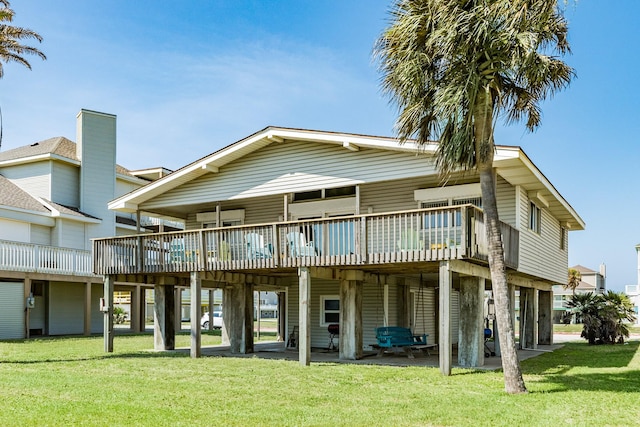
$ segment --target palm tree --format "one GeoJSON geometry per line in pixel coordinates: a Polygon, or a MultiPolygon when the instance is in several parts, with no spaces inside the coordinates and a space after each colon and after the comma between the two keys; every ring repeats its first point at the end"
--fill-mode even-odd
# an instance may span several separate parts
{"type": "Polygon", "coordinates": [[[580,321],[583,325],[583,329],[581,333],[581,337],[586,338],[591,345],[595,344],[600,335],[600,331],[602,323],[599,313],[601,308],[601,300],[600,295],[595,295],[591,292],[587,292],[582,294],[574,294],[565,304],[576,316],[576,321],[580,321]]]}
{"type": "Polygon", "coordinates": [[[39,34],[29,29],[13,26],[5,23],[12,22],[15,12],[11,9],[9,0],[0,0],[0,79],[4,74],[2,63],[16,62],[25,66],[31,70],[31,65],[24,57],[24,55],[34,55],[38,56],[44,60],[46,57],[41,51],[34,47],[21,44],[22,40],[29,39],[34,39],[41,43],[42,38],[39,34]]]}
{"type": "Polygon", "coordinates": [[[506,391],[510,393],[526,392],[517,356],[496,200],[494,169],[494,119],[503,114],[508,123],[526,119],[526,127],[533,131],[540,123],[540,102],[556,91],[568,85],[574,71],[554,55],[568,53],[567,24],[556,0],[394,0],[390,24],[377,41],[374,50],[382,75],[382,89],[400,109],[395,128],[401,142],[414,139],[420,146],[438,138],[437,164],[444,177],[456,170],[475,170],[479,173],[489,249],[489,263],[496,310],[506,391]]]}
{"type": "Polygon", "coordinates": [[[577,270],[571,267],[568,271],[568,280],[566,284],[563,284],[563,288],[566,289],[570,289],[572,290],[572,294],[575,295],[576,288],[578,287],[581,281],[581,273],[577,270]]]}
{"type": "MultiPolygon", "coordinates": [[[[3,63],[16,62],[25,66],[31,70],[31,65],[24,57],[24,55],[36,55],[45,60],[46,56],[36,48],[20,44],[23,39],[35,39],[39,42],[42,42],[42,37],[34,31],[24,28],[5,24],[12,21],[15,13],[10,7],[10,0],[0,0],[0,79],[4,74],[3,63]]],[[[0,149],[2,142],[2,116],[0,111],[0,149]]]]}
{"type": "Polygon", "coordinates": [[[617,343],[624,343],[624,339],[629,337],[629,330],[627,324],[635,321],[635,314],[632,302],[626,294],[609,290],[603,295],[601,295],[602,302],[602,306],[599,314],[602,322],[601,331],[602,340],[606,343],[614,344],[617,343]]]}

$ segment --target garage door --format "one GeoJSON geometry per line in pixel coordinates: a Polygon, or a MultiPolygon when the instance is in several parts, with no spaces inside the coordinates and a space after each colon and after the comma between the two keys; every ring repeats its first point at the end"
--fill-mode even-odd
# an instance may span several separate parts
{"type": "Polygon", "coordinates": [[[24,338],[24,284],[21,282],[0,282],[0,339],[7,339],[24,338]]]}

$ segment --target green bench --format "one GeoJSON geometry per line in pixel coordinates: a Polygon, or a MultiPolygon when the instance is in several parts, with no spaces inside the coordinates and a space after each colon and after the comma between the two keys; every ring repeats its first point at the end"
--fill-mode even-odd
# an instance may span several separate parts
{"type": "Polygon", "coordinates": [[[401,349],[406,353],[409,358],[414,359],[413,350],[425,350],[429,356],[429,348],[436,347],[436,344],[427,344],[427,334],[419,335],[414,335],[409,328],[394,326],[388,326],[386,327],[380,327],[376,328],[376,335],[377,343],[371,346],[378,351],[377,357],[383,356],[385,352],[390,350],[401,349]]]}

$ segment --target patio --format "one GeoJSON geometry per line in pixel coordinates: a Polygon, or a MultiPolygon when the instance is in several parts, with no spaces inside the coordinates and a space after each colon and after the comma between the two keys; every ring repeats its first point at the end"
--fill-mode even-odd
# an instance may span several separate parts
{"type": "MultiPolygon", "coordinates": [[[[340,363],[393,366],[420,366],[438,368],[439,364],[439,356],[436,350],[431,350],[429,355],[416,351],[414,359],[408,358],[406,354],[401,351],[393,354],[386,354],[381,357],[376,357],[377,350],[364,351],[362,359],[356,360],[339,360],[338,352],[320,348],[311,348],[311,363],[340,363]]],[[[287,349],[284,342],[269,341],[254,343],[254,353],[244,354],[232,354],[228,345],[202,346],[202,357],[227,357],[273,359],[299,361],[298,349],[287,349]]],[[[547,352],[551,352],[563,347],[563,344],[554,344],[552,345],[538,345],[537,350],[518,350],[518,356],[520,361],[541,355],[547,352]]],[[[473,369],[480,370],[497,370],[501,368],[501,359],[497,356],[485,357],[485,365],[473,369]]],[[[182,347],[171,351],[189,354],[190,350],[188,347],[182,347]]],[[[457,349],[454,345],[452,359],[457,362],[457,349]]],[[[455,362],[452,368],[461,368],[455,362]]],[[[488,344],[492,346],[493,342],[488,344]]]]}

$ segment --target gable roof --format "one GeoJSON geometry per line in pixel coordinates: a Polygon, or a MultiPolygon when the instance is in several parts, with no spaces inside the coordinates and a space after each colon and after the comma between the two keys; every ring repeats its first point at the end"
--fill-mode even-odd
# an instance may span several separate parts
{"type": "MultiPolygon", "coordinates": [[[[350,151],[357,151],[363,148],[397,151],[435,155],[438,146],[436,142],[419,146],[413,140],[401,144],[397,138],[276,127],[270,126],[191,163],[160,179],[116,199],[109,203],[109,209],[133,212],[143,203],[197,178],[207,173],[217,173],[219,169],[232,162],[273,143],[279,143],[289,140],[338,145],[350,151]]],[[[545,202],[556,217],[570,229],[584,229],[584,222],[569,204],[519,147],[497,146],[494,164],[499,174],[512,185],[521,185],[536,197],[545,202]]]]}

